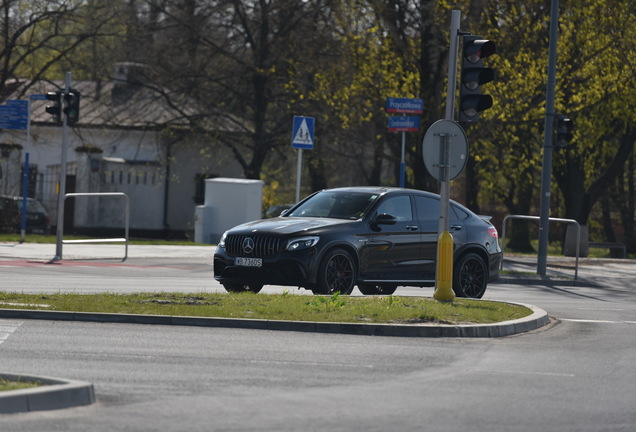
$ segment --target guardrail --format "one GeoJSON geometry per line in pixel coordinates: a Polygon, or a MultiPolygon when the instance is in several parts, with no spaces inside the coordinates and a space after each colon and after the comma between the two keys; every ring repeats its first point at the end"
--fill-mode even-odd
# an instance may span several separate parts
{"type": "MultiPolygon", "coordinates": [[[[125,193],[119,192],[106,192],[102,193],[73,193],[65,194],[64,199],[64,203],[68,197],[123,197],[125,202],[124,215],[124,237],[112,238],[83,239],[77,240],[62,240],[62,244],[111,243],[125,243],[125,253],[122,261],[126,261],[128,254],[129,230],[129,216],[130,212],[129,203],[129,198],[125,193]]],[[[62,238],[63,236],[63,226],[62,228],[62,238]]]]}
{"type": "Polygon", "coordinates": [[[610,250],[610,256],[613,258],[627,258],[627,249],[626,244],[617,242],[589,242],[589,248],[604,248],[610,250]],[[613,250],[617,250],[619,252],[617,257],[613,255],[613,250]]]}
{"type": "MultiPolygon", "coordinates": [[[[580,224],[575,220],[570,219],[554,218],[549,218],[549,222],[560,222],[575,225],[576,229],[576,256],[575,271],[574,280],[577,280],[578,274],[578,269],[580,250],[580,224]]],[[[502,261],[501,259],[500,271],[503,267],[503,260],[505,245],[506,222],[510,219],[535,220],[540,220],[540,216],[514,215],[509,215],[504,218],[502,230],[502,242],[501,246],[502,252],[502,261]]]]}

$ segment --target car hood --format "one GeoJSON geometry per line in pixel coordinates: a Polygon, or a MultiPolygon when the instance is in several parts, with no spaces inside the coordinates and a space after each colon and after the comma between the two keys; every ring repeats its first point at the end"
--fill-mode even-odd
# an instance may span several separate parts
{"type": "Polygon", "coordinates": [[[264,234],[275,234],[279,235],[300,234],[310,231],[320,230],[321,228],[358,222],[354,220],[350,220],[327,218],[311,218],[289,217],[277,217],[277,218],[257,220],[239,225],[229,230],[228,233],[235,234],[259,233],[264,234]]]}

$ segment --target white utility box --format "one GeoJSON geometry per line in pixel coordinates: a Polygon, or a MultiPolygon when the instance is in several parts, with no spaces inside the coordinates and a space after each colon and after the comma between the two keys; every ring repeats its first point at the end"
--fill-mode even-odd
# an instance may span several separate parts
{"type": "Polygon", "coordinates": [[[260,180],[225,178],[205,179],[205,192],[204,205],[195,207],[195,243],[216,244],[226,230],[242,223],[262,218],[262,199],[264,182],[260,180]]]}

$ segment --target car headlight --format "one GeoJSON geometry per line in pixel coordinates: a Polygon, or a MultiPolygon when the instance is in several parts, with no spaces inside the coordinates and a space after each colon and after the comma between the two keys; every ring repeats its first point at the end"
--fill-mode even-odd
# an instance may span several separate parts
{"type": "Polygon", "coordinates": [[[300,238],[292,239],[288,241],[286,249],[289,251],[294,251],[309,248],[315,246],[319,240],[319,236],[313,236],[309,237],[304,237],[300,238]]]}
{"type": "Polygon", "coordinates": [[[217,246],[221,248],[225,248],[225,241],[227,236],[227,232],[228,231],[224,232],[220,240],[219,241],[217,246]]]}

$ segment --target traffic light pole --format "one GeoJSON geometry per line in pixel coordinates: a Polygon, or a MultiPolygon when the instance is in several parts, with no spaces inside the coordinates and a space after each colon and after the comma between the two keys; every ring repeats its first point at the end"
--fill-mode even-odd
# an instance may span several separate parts
{"type": "MultiPolygon", "coordinates": [[[[454,301],[455,295],[452,286],[452,276],[454,241],[449,229],[450,173],[450,137],[447,133],[442,136],[440,135],[441,182],[440,195],[440,215],[438,229],[437,257],[435,290],[433,296],[437,301],[454,301]]],[[[451,21],[449,58],[448,69],[448,79],[445,120],[453,121],[454,117],[457,71],[457,62],[459,31],[461,12],[457,10],[452,10],[451,21]]]]}
{"type": "MultiPolygon", "coordinates": [[[[457,72],[458,38],[459,38],[461,11],[457,10],[452,10],[451,21],[449,58],[448,69],[448,80],[446,104],[445,119],[453,121],[454,119],[457,72]]],[[[450,196],[450,182],[447,175],[448,171],[448,167],[443,167],[444,173],[441,184],[440,195],[440,200],[441,208],[438,232],[442,233],[449,230],[448,211],[450,196]]],[[[442,155],[446,155],[446,147],[448,147],[448,140],[446,140],[442,155]]]]}
{"type": "Polygon", "coordinates": [[[555,100],[557,51],[558,33],[559,0],[552,0],[551,5],[551,15],[549,49],[548,78],[546,94],[546,110],[544,131],[543,160],[541,189],[540,212],[539,245],[537,264],[537,275],[546,276],[549,225],[551,182],[554,120],[555,116],[554,108],[555,100]]]}
{"type": "MultiPolygon", "coordinates": [[[[69,129],[66,115],[62,115],[62,119],[63,123],[62,128],[62,146],[58,197],[57,212],[57,221],[56,232],[57,236],[56,243],[56,253],[52,261],[58,261],[62,259],[62,244],[64,217],[64,201],[66,185],[67,159],[67,153],[69,138],[69,129]]],[[[71,73],[67,71],[64,94],[65,96],[69,93],[71,82],[71,73]]]]}

